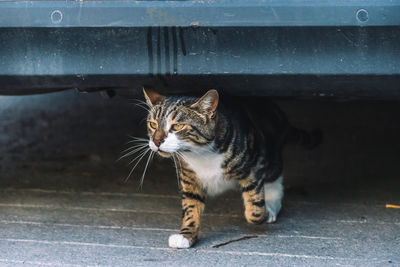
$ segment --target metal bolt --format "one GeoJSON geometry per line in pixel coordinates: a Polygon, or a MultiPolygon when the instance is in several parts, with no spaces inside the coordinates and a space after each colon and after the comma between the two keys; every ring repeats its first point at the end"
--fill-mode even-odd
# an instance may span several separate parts
{"type": "Polygon", "coordinates": [[[61,23],[62,19],[63,19],[63,15],[61,11],[59,10],[54,10],[51,14],[51,20],[53,24],[57,24],[61,23]]]}
{"type": "Polygon", "coordinates": [[[359,9],[356,13],[356,17],[358,21],[363,23],[368,21],[369,19],[369,15],[367,10],[363,9],[359,9]]]}

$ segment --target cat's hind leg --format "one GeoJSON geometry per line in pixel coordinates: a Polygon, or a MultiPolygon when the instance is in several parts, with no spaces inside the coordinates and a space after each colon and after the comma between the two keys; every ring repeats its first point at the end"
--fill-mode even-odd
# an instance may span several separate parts
{"type": "Polygon", "coordinates": [[[248,223],[255,224],[259,224],[265,221],[267,213],[266,210],[264,196],[264,188],[263,184],[264,184],[263,180],[261,179],[257,181],[253,181],[249,179],[245,179],[238,182],[242,190],[242,196],[245,208],[245,217],[248,223]]]}
{"type": "Polygon", "coordinates": [[[283,176],[281,175],[280,177],[273,182],[264,184],[264,192],[265,198],[264,196],[266,208],[268,213],[268,217],[266,221],[268,223],[273,223],[276,221],[277,217],[282,205],[282,199],[284,194],[283,189],[282,180],[283,182],[283,176]]]}

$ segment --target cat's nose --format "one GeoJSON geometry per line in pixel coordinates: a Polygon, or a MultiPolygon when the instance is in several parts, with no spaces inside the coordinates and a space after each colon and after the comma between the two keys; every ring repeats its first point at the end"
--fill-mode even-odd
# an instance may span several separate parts
{"type": "Polygon", "coordinates": [[[152,139],[153,139],[154,144],[158,147],[164,142],[166,136],[165,132],[161,131],[162,130],[157,130],[154,134],[152,139]]]}
{"type": "Polygon", "coordinates": [[[164,141],[164,139],[162,138],[153,138],[154,145],[155,144],[158,148],[164,141]]]}

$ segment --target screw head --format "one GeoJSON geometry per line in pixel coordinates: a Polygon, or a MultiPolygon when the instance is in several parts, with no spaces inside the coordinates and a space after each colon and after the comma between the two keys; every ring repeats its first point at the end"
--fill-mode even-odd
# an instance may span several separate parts
{"type": "Polygon", "coordinates": [[[358,21],[364,23],[368,21],[369,19],[369,15],[367,10],[365,9],[359,9],[356,13],[356,17],[358,21]]]}

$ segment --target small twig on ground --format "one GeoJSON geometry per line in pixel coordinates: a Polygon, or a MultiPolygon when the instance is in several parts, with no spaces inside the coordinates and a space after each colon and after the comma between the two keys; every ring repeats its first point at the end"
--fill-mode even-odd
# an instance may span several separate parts
{"type": "Polygon", "coordinates": [[[229,241],[218,244],[212,246],[212,248],[217,248],[231,243],[240,241],[259,237],[256,235],[248,235],[241,237],[241,238],[229,240],[229,241]]]}

